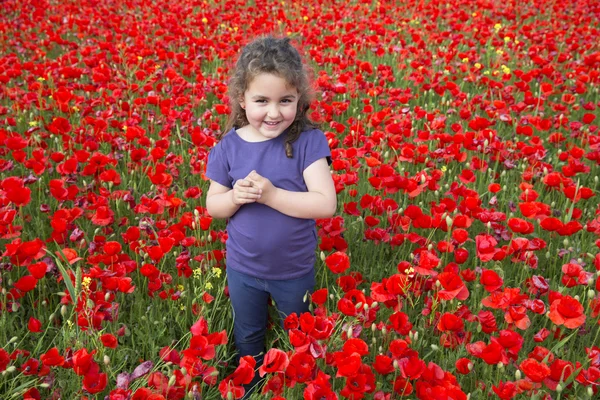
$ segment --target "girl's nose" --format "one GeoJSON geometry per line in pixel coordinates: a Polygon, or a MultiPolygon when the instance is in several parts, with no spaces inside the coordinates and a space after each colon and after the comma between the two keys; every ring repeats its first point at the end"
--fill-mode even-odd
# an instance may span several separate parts
{"type": "Polygon", "coordinates": [[[274,104],[268,108],[267,116],[271,118],[275,118],[279,116],[279,109],[278,105],[274,104]]]}

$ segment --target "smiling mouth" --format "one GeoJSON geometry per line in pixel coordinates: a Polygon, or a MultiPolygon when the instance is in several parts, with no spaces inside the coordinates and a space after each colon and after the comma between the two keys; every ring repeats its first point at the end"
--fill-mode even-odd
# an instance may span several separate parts
{"type": "Polygon", "coordinates": [[[279,124],[281,122],[279,121],[264,121],[265,124],[269,126],[275,126],[279,124]]]}

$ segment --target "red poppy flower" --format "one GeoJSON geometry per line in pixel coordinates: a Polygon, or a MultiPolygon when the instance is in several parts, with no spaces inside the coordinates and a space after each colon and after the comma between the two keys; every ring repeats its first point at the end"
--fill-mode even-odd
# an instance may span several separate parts
{"type": "Polygon", "coordinates": [[[118,342],[115,336],[111,334],[105,334],[101,335],[100,339],[104,347],[115,349],[118,345],[118,342]]]}
{"type": "Polygon", "coordinates": [[[73,355],[72,359],[74,372],[78,375],[85,375],[94,363],[93,356],[96,352],[96,350],[92,350],[92,352],[88,353],[87,349],[83,348],[76,351],[73,355]]]}
{"type": "Polygon", "coordinates": [[[394,372],[393,360],[389,357],[385,355],[376,355],[375,360],[373,364],[373,368],[381,375],[387,375],[394,372]]]}
{"type": "Polygon", "coordinates": [[[424,373],[426,369],[426,365],[424,361],[417,356],[416,355],[405,358],[403,358],[398,362],[401,374],[404,378],[413,379],[417,379],[424,373]]]}
{"type": "Polygon", "coordinates": [[[519,389],[517,385],[513,382],[506,382],[500,381],[498,385],[492,385],[492,389],[501,400],[511,400],[519,393],[519,389]]]}
{"type": "Polygon", "coordinates": [[[47,264],[44,262],[37,262],[39,263],[34,263],[27,266],[27,268],[31,275],[38,280],[43,278],[45,276],[47,269],[47,264]]]}
{"type": "Polygon", "coordinates": [[[321,288],[323,289],[316,290],[311,296],[311,298],[312,302],[318,305],[322,305],[327,301],[328,297],[328,289],[326,288],[321,288]]]}
{"type": "Polygon", "coordinates": [[[21,277],[18,281],[14,283],[14,287],[22,292],[28,292],[34,289],[36,286],[38,280],[34,278],[34,277],[30,275],[26,275],[26,276],[21,277]]]}
{"type": "Polygon", "coordinates": [[[566,328],[573,329],[577,328],[585,323],[586,317],[583,306],[579,302],[579,301],[572,297],[567,295],[564,295],[553,301],[550,307],[549,317],[557,326],[564,325],[566,328]]]}
{"type": "Polygon", "coordinates": [[[33,333],[41,332],[41,322],[37,319],[31,316],[28,322],[28,330],[33,333]]]}
{"type": "Polygon", "coordinates": [[[485,290],[489,292],[492,292],[500,288],[503,284],[503,280],[495,271],[491,270],[483,269],[480,279],[480,283],[483,285],[485,290]]]}
{"type": "Polygon", "coordinates": [[[392,328],[398,333],[402,335],[408,335],[413,326],[409,319],[407,314],[399,311],[392,314],[389,318],[392,328]]]}
{"type": "Polygon", "coordinates": [[[350,266],[350,262],[349,258],[347,254],[339,251],[338,251],[326,257],[325,262],[327,266],[332,272],[336,274],[338,273],[342,273],[347,270],[350,266]]]}
{"type": "Polygon", "coordinates": [[[40,359],[43,365],[50,366],[59,366],[63,365],[64,361],[64,357],[61,356],[57,348],[55,347],[53,348],[52,348],[42,355],[41,355],[40,359]]]}
{"type": "Polygon", "coordinates": [[[477,255],[479,259],[483,262],[487,262],[493,259],[494,256],[498,250],[495,247],[498,243],[494,237],[490,235],[486,234],[476,235],[476,243],[477,255]]]}
{"type": "Polygon", "coordinates": [[[291,381],[295,381],[301,383],[306,382],[313,378],[314,373],[316,365],[315,359],[307,353],[294,353],[290,359],[290,361],[285,373],[286,377],[288,377],[291,381]]]}
{"type": "Polygon", "coordinates": [[[459,275],[453,272],[443,272],[438,275],[438,280],[441,284],[442,289],[438,293],[438,298],[442,300],[451,300],[455,298],[459,300],[465,300],[469,297],[469,293],[468,289],[464,283],[461,279],[459,275]]]}
{"type": "Polygon", "coordinates": [[[259,369],[259,373],[261,377],[269,373],[284,372],[289,364],[289,359],[288,355],[284,351],[274,348],[272,348],[265,354],[263,363],[259,369]]]}
{"type": "Polygon", "coordinates": [[[458,359],[455,364],[456,369],[459,373],[464,375],[468,374],[472,371],[473,367],[473,363],[470,359],[466,358],[462,358],[458,359]]]}
{"type": "Polygon", "coordinates": [[[437,329],[443,332],[448,331],[454,331],[452,332],[462,331],[464,328],[464,321],[459,317],[453,314],[445,312],[440,318],[438,322],[437,329]]]}
{"type": "Polygon", "coordinates": [[[10,357],[9,353],[5,350],[4,349],[0,348],[0,372],[1,372],[5,371],[11,360],[10,357]]]}
{"type": "Polygon", "coordinates": [[[91,394],[95,394],[103,391],[107,384],[107,373],[101,373],[98,371],[94,371],[93,373],[89,372],[84,376],[83,381],[83,389],[91,394]]]}
{"type": "Polygon", "coordinates": [[[31,189],[25,187],[23,179],[13,176],[5,179],[0,182],[0,187],[5,193],[8,200],[18,207],[25,206],[30,202],[31,198],[31,189]]]}
{"type": "Polygon", "coordinates": [[[550,375],[550,368],[546,364],[530,358],[528,358],[519,364],[519,369],[530,379],[534,382],[538,383],[543,381],[547,377],[550,375]]]}

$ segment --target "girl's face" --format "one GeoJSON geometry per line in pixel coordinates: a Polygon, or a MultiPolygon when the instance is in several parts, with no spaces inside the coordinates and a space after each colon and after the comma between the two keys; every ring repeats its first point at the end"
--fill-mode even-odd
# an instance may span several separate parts
{"type": "Polygon", "coordinates": [[[296,116],[299,97],[297,90],[289,86],[284,78],[268,73],[261,73],[252,80],[246,91],[240,104],[245,110],[247,119],[249,123],[249,132],[256,141],[262,141],[272,139],[277,137],[294,122],[296,116]]]}

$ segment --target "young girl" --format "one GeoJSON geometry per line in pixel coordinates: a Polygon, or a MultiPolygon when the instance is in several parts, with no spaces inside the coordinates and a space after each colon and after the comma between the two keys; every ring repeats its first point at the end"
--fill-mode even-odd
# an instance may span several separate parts
{"type": "Polygon", "coordinates": [[[230,297],[234,313],[234,339],[239,357],[252,354],[257,360],[257,368],[262,363],[269,297],[273,299],[282,318],[294,312],[299,313],[309,311],[305,293],[314,291],[314,267],[317,238],[314,219],[332,217],[336,209],[336,193],[329,169],[330,153],[327,141],[322,131],[315,129],[307,115],[310,99],[310,87],[306,70],[298,53],[287,38],[281,39],[266,37],[252,42],[243,49],[229,84],[229,95],[232,110],[224,136],[209,154],[206,175],[211,181],[206,200],[208,212],[215,218],[228,218],[227,261],[227,275],[230,297]]]}

